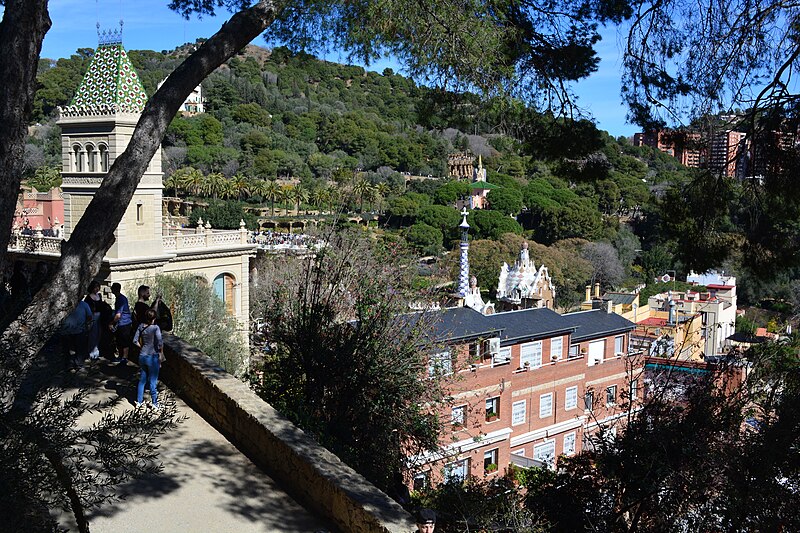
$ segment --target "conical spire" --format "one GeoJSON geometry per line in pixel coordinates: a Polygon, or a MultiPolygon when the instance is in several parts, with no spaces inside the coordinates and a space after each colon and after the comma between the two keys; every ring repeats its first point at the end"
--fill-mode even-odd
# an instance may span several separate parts
{"type": "Polygon", "coordinates": [[[136,72],[122,44],[122,21],[118,30],[98,32],[99,43],[86,74],[80,84],[71,105],[60,109],[62,116],[102,115],[119,112],[134,113],[141,113],[147,100],[147,96],[136,72]]]}

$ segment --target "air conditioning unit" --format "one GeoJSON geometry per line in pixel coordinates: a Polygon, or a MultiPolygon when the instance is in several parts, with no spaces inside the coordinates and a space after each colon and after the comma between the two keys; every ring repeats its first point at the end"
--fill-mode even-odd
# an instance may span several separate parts
{"type": "Polygon", "coordinates": [[[490,339],[489,340],[489,351],[490,353],[493,357],[498,355],[500,350],[500,339],[498,338],[492,338],[490,339]]]}

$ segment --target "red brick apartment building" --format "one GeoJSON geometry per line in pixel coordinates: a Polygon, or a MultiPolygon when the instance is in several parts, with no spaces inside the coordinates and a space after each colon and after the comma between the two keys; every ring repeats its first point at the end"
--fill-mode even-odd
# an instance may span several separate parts
{"type": "Polygon", "coordinates": [[[447,477],[488,476],[502,474],[511,463],[523,466],[552,465],[558,456],[575,454],[588,444],[586,437],[596,432],[601,425],[610,426],[623,421],[628,400],[641,394],[640,377],[642,366],[639,358],[628,354],[629,338],[635,324],[620,316],[600,309],[561,315],[547,308],[528,309],[487,315],[466,307],[446,309],[436,327],[436,336],[444,349],[431,357],[429,371],[432,378],[444,373],[452,376],[451,404],[441,413],[451,430],[443,435],[442,451],[409,458],[415,489],[447,477]]]}

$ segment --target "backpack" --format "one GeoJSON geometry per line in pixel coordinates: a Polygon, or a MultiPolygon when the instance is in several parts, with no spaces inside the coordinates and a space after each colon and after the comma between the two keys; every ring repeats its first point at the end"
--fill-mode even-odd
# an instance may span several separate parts
{"type": "Polygon", "coordinates": [[[173,318],[170,309],[162,300],[157,307],[157,314],[156,323],[162,331],[170,332],[173,328],[173,318]]]}

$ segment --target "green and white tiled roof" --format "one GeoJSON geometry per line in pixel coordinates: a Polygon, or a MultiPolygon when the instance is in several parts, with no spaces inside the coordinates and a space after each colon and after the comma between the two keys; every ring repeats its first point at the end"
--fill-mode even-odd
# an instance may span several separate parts
{"type": "Polygon", "coordinates": [[[96,50],[94,56],[71,104],[61,109],[62,116],[100,115],[111,114],[118,112],[133,113],[141,113],[147,100],[147,96],[136,72],[121,43],[101,44],[96,50]]]}

